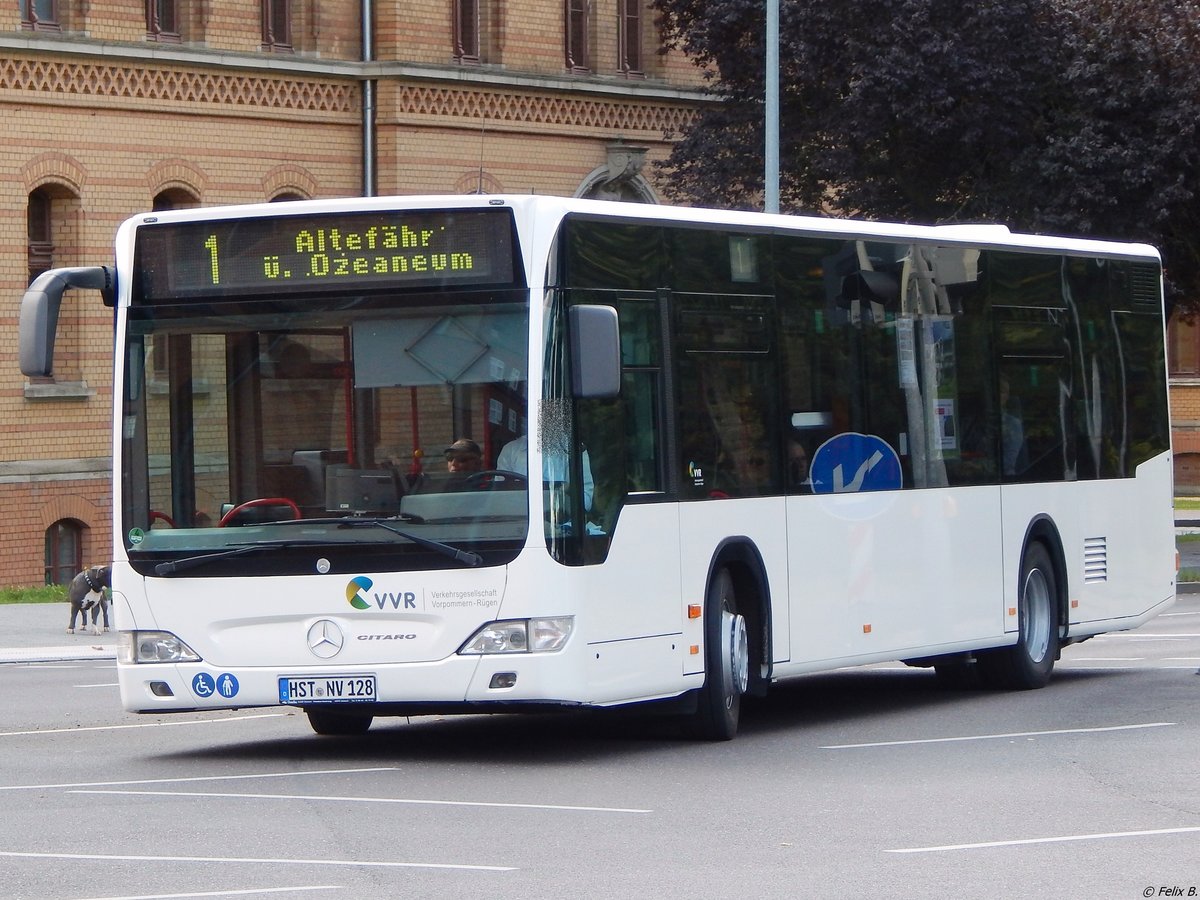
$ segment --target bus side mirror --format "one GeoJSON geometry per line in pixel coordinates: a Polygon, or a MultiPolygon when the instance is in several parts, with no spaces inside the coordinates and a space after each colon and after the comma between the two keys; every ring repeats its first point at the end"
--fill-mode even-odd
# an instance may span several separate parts
{"type": "Polygon", "coordinates": [[[39,274],[26,291],[21,302],[19,318],[19,360],[22,374],[32,377],[43,377],[51,375],[53,367],[53,355],[57,325],[63,294],[69,288],[88,288],[102,291],[107,305],[111,305],[110,300],[114,295],[115,270],[109,267],[85,267],[53,269],[39,274]]]}
{"type": "Polygon", "coordinates": [[[619,395],[621,380],[620,338],[617,311],[612,307],[597,305],[579,305],[568,308],[572,367],[572,392],[576,398],[611,398],[619,395]]]}

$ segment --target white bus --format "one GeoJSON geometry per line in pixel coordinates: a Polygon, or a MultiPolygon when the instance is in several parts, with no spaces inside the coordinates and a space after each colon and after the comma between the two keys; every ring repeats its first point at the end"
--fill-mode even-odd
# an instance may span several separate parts
{"type": "Polygon", "coordinates": [[[114,310],[116,328],[113,587],[121,699],[127,711],[156,713],[285,705],[302,708],[318,734],[362,734],[378,716],[537,710],[656,703],[705,738],[732,738],[745,694],[762,695],[779,678],[900,659],[954,682],[1023,689],[1045,685],[1062,646],[1140,625],[1173,603],[1176,573],[1160,257],[1148,246],[1019,235],[997,226],[926,227],[521,196],[445,196],[359,199],[158,212],[130,218],[117,233],[115,266],[50,271],[30,286],[21,309],[21,365],[29,376],[50,373],[57,308],[66,287],[99,287],[114,310]],[[447,466],[465,445],[464,473],[447,466]]]}

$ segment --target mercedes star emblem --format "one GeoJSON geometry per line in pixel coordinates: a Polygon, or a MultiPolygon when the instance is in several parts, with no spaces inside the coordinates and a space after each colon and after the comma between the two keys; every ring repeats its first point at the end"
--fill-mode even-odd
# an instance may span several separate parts
{"type": "Polygon", "coordinates": [[[332,620],[322,619],[315,622],[308,631],[307,638],[309,649],[317,658],[328,659],[337,655],[343,647],[344,639],[342,631],[332,620]]]}

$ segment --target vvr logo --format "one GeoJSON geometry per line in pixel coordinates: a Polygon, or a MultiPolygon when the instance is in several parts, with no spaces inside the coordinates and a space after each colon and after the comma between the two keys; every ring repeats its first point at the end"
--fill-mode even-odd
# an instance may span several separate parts
{"type": "Polygon", "coordinates": [[[369,609],[374,606],[381,610],[386,609],[389,605],[395,609],[416,609],[416,597],[414,592],[391,593],[369,593],[370,600],[364,595],[371,591],[373,583],[370,579],[364,576],[357,576],[348,583],[346,589],[346,599],[353,608],[361,610],[369,609]]]}

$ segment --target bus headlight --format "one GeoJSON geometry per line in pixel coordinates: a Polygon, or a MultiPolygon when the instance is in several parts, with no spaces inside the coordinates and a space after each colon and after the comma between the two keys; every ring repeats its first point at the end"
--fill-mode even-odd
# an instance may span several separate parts
{"type": "Polygon", "coordinates": [[[202,658],[186,644],[176,636],[168,632],[158,631],[123,631],[118,634],[118,660],[125,664],[155,663],[199,662],[202,658]]]}
{"type": "Polygon", "coordinates": [[[566,643],[573,629],[573,616],[562,617],[504,620],[489,623],[477,631],[460,649],[458,653],[467,655],[542,652],[552,652],[560,650],[566,643]]]}

